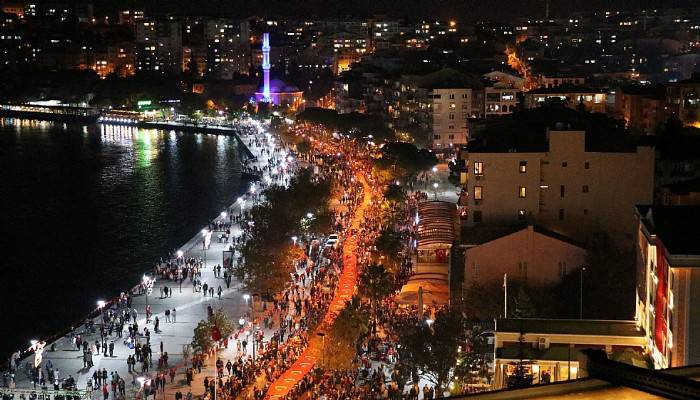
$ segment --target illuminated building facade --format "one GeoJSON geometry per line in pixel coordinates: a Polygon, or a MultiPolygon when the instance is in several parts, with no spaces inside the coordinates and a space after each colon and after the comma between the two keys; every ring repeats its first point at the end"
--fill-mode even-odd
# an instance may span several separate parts
{"type": "Polygon", "coordinates": [[[700,237],[697,227],[700,222],[700,206],[636,206],[636,216],[638,221],[637,250],[638,274],[636,320],[640,327],[645,331],[655,368],[668,368],[696,364],[700,363],[700,280],[700,237]]]}

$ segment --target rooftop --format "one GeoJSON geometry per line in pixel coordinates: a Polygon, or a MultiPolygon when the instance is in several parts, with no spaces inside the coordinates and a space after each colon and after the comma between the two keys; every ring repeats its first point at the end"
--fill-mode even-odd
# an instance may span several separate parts
{"type": "MultiPolygon", "coordinates": [[[[520,224],[508,227],[495,227],[487,226],[465,227],[461,230],[461,243],[467,245],[478,245],[490,242],[512,234],[529,228],[527,224],[520,224]]],[[[576,246],[583,247],[582,244],[569,237],[547,229],[538,225],[531,225],[533,230],[538,233],[576,246]]]]}
{"type": "Polygon", "coordinates": [[[586,86],[569,84],[565,84],[554,87],[549,88],[545,87],[541,87],[530,91],[525,94],[551,94],[574,93],[583,93],[598,94],[602,94],[606,93],[605,91],[586,86]]]}
{"type": "Polygon", "coordinates": [[[510,332],[540,334],[556,334],[579,335],[608,336],[639,337],[644,336],[644,331],[639,329],[635,321],[617,320],[588,320],[566,319],[547,319],[524,318],[520,319],[498,319],[496,323],[496,332],[510,332]]]}
{"type": "Polygon", "coordinates": [[[650,139],[630,135],[620,122],[603,114],[582,112],[568,108],[562,105],[546,105],[541,107],[516,111],[512,114],[483,121],[475,125],[475,132],[474,137],[468,144],[466,149],[470,152],[484,153],[515,152],[545,152],[549,150],[548,130],[565,131],[586,131],[585,144],[587,152],[634,152],[639,145],[649,144],[650,139]]]}
{"type": "Polygon", "coordinates": [[[667,189],[672,193],[681,195],[685,194],[696,193],[700,192],[700,178],[696,178],[694,179],[673,183],[663,186],[667,189]]]}
{"type": "Polygon", "coordinates": [[[642,223],[649,234],[655,235],[659,238],[670,255],[700,256],[700,231],[697,226],[700,226],[700,206],[642,206],[637,206],[637,212],[641,219],[642,223]]]}
{"type": "Polygon", "coordinates": [[[456,213],[456,209],[453,203],[438,201],[426,201],[418,204],[418,214],[419,218],[418,229],[418,248],[433,245],[451,245],[456,236],[455,227],[456,213]]]}

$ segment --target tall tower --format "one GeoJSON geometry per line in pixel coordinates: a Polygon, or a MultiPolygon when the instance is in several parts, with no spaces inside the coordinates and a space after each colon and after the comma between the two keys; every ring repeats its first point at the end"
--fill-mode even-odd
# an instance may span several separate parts
{"type": "Polygon", "coordinates": [[[268,103],[272,101],[270,94],[270,63],[269,54],[270,50],[269,39],[269,33],[263,33],[262,51],[263,57],[262,64],[264,84],[263,85],[263,101],[268,103]]]}

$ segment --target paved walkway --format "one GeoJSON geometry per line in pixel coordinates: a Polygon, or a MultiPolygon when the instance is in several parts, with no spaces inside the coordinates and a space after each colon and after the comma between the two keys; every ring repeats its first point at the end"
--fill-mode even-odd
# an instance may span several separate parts
{"type": "MultiPolygon", "coordinates": [[[[318,355],[323,351],[323,341],[316,333],[327,331],[337,316],[343,309],[354,293],[357,282],[358,275],[356,251],[357,247],[357,238],[354,234],[343,242],[343,269],[333,298],[323,321],[309,337],[309,344],[293,365],[272,384],[266,395],[267,398],[276,399],[282,398],[307,374],[311,371],[318,359],[318,355]]],[[[355,231],[364,217],[364,213],[371,201],[371,190],[364,176],[360,176],[359,181],[363,187],[363,201],[353,216],[353,220],[350,228],[355,231]]]]}
{"type": "MultiPolygon", "coordinates": [[[[223,263],[223,252],[230,244],[218,242],[218,232],[213,232],[209,249],[203,250],[201,232],[180,249],[189,257],[206,259],[206,267],[202,269],[201,282],[216,288],[220,286],[224,289],[221,296],[208,297],[199,292],[195,292],[189,280],[185,280],[181,287],[175,281],[157,280],[150,296],[133,296],[132,306],[137,309],[139,317],[145,316],[146,303],[151,306],[153,316],[150,324],[143,318],[137,318],[139,327],[148,326],[151,331],[151,346],[153,350],[153,370],[157,369],[157,361],[162,353],[167,353],[169,367],[178,367],[176,383],[166,385],[167,392],[174,392],[178,388],[185,393],[189,390],[184,383],[184,368],[189,360],[183,358],[183,351],[192,343],[193,331],[201,319],[206,319],[208,306],[217,309],[222,308],[234,322],[246,315],[249,309],[239,282],[233,281],[228,290],[223,278],[214,276],[213,266],[223,263]],[[171,322],[167,322],[163,312],[167,309],[176,309],[176,318],[171,322]],[[161,289],[166,286],[172,290],[171,297],[161,297],[161,289]],[[154,317],[160,319],[160,332],[154,332],[154,317]]],[[[83,324],[68,335],[46,345],[42,365],[46,377],[46,365],[50,362],[61,380],[70,376],[76,379],[78,389],[85,389],[95,370],[105,370],[109,373],[116,372],[127,382],[127,398],[133,398],[139,387],[139,377],[149,378],[148,373],[128,373],[126,358],[133,353],[116,334],[109,337],[107,341],[115,343],[112,357],[93,353],[93,367],[84,369],[82,350],[76,350],[72,342],[73,335],[80,334],[83,340],[93,343],[100,340],[99,328],[96,333],[88,332],[83,324]],[[55,351],[50,351],[51,345],[55,345],[55,351]]],[[[287,156],[283,153],[273,154],[274,144],[248,147],[259,158],[253,165],[264,166],[272,156],[279,160],[287,156]],[[263,149],[269,150],[269,155],[261,153],[263,149]]],[[[210,362],[195,379],[192,389],[195,395],[205,393],[201,382],[207,375],[214,376],[214,365],[210,362]]],[[[228,210],[238,214],[241,206],[247,209],[252,205],[255,194],[249,190],[242,198],[243,202],[236,202],[228,210]]],[[[30,388],[34,386],[29,376],[19,367],[16,377],[16,388],[30,388]]],[[[33,363],[33,355],[20,361],[19,366],[33,363]]],[[[241,229],[235,224],[232,228],[232,236],[240,235],[241,229]]],[[[252,354],[252,339],[245,350],[252,354]]],[[[244,135],[240,138],[247,144],[251,137],[244,135]]],[[[93,398],[103,397],[96,390],[93,398]]],[[[236,343],[232,342],[228,346],[235,349],[236,343]]],[[[283,185],[286,175],[279,179],[283,185]]],[[[138,364],[136,369],[140,372],[142,368],[138,364]]],[[[265,332],[267,338],[273,333],[265,332]]],[[[101,320],[96,317],[96,324],[101,320]]],[[[259,189],[260,185],[252,184],[259,189]]],[[[169,400],[175,397],[168,395],[169,400]]],[[[166,397],[159,394],[160,399],[166,397]]]]}

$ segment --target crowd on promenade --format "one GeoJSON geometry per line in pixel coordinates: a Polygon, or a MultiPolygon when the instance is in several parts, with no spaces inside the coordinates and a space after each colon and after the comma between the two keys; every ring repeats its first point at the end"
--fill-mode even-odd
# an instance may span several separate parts
{"type": "MultiPolygon", "coordinates": [[[[301,237],[296,244],[307,250],[306,257],[295,265],[291,280],[284,290],[271,298],[262,300],[262,312],[258,315],[251,316],[252,322],[238,332],[235,337],[237,349],[235,360],[217,360],[220,379],[207,380],[209,398],[213,397],[214,386],[218,387],[217,399],[233,399],[245,392],[249,398],[262,399],[270,385],[296,361],[308,344],[310,332],[319,324],[326,313],[341,272],[342,251],[340,247],[328,246],[311,237],[301,237]],[[257,351],[254,359],[250,353],[237,350],[245,347],[237,345],[243,337],[243,341],[254,340],[257,351]],[[273,332],[266,339],[265,330],[273,332]]],[[[330,178],[340,187],[342,195],[338,201],[341,206],[336,212],[335,224],[343,235],[348,235],[354,211],[363,197],[361,187],[353,177],[353,171],[346,167],[344,157],[336,156],[334,161],[327,160],[326,168],[319,173],[318,179],[330,178]]]]}
{"type": "MultiPolygon", "coordinates": [[[[177,306],[168,306],[164,311],[161,304],[156,314],[150,305],[135,305],[134,298],[147,293],[162,300],[181,292],[183,284],[205,296],[221,298],[223,287],[229,288],[232,282],[231,266],[213,265],[214,282],[207,282],[201,277],[207,263],[205,259],[177,252],[156,264],[151,275],[130,290],[107,302],[98,302],[100,308],[73,329],[60,343],[62,347],[69,345],[81,354],[82,368],[76,377],[64,373],[65,366],[54,366],[47,357],[39,368],[30,368],[31,360],[22,363],[34,388],[48,388],[100,392],[104,398],[124,399],[128,389],[144,388],[140,397],[165,391],[167,382],[174,383],[183,366],[190,362],[189,355],[183,350],[183,360],[175,366],[162,341],[152,340],[152,334],[167,330],[167,325],[177,323],[178,313],[177,306]],[[107,359],[125,359],[123,368],[96,368],[95,355],[107,359]],[[159,284],[153,288],[156,279],[159,284]],[[152,287],[156,293],[150,294],[152,287]]],[[[243,170],[267,175],[227,210],[227,215],[213,220],[209,225],[209,230],[218,233],[232,249],[244,239],[246,220],[249,216],[241,203],[258,201],[262,190],[271,185],[285,185],[296,168],[295,163],[289,158],[285,147],[271,136],[262,132],[258,125],[239,125],[239,133],[244,143],[248,143],[258,156],[244,161],[243,170]]],[[[9,373],[3,375],[3,386],[16,387],[16,375],[20,367],[21,352],[17,352],[11,357],[9,373]]],[[[184,375],[191,383],[194,373],[201,371],[202,358],[192,358],[192,368],[187,368],[184,375]]],[[[231,363],[232,371],[245,369],[245,365],[231,363]]],[[[194,398],[192,391],[188,390],[181,398],[194,398]]],[[[50,350],[55,352],[57,343],[49,343],[50,350]]]]}

